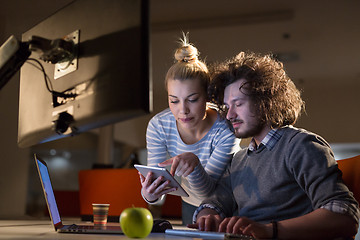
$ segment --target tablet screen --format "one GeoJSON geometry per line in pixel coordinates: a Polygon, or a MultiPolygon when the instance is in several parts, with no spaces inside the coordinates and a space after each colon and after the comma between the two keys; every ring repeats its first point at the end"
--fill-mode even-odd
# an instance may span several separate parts
{"type": "Polygon", "coordinates": [[[146,177],[147,173],[151,171],[154,175],[154,179],[159,178],[157,177],[163,176],[165,179],[170,181],[170,187],[177,187],[177,190],[172,192],[168,193],[169,194],[175,195],[188,197],[189,196],[187,192],[183,189],[179,182],[172,176],[166,168],[156,167],[150,167],[148,166],[135,164],[134,166],[142,175],[146,177]]]}

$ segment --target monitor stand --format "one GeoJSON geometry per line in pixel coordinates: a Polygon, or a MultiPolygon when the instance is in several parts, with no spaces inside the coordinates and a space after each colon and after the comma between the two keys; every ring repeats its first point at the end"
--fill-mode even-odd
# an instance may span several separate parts
{"type": "Polygon", "coordinates": [[[93,164],[93,168],[113,168],[114,166],[114,126],[115,125],[112,124],[99,128],[99,134],[98,151],[98,155],[96,163],[93,164]]]}

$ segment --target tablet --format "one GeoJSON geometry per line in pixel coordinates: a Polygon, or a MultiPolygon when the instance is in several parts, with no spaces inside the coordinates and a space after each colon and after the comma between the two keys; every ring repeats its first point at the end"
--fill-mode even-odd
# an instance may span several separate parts
{"type": "Polygon", "coordinates": [[[170,173],[166,168],[158,167],[153,167],[142,165],[134,164],[134,166],[142,175],[146,177],[147,173],[151,171],[152,172],[153,172],[154,179],[159,178],[157,177],[163,176],[165,179],[170,181],[170,187],[176,187],[177,189],[178,190],[168,193],[169,194],[176,195],[180,196],[189,197],[188,193],[184,190],[180,184],[170,173]]]}

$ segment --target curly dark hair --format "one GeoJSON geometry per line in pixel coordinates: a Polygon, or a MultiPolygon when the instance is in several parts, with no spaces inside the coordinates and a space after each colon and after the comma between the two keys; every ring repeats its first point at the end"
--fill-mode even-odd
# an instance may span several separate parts
{"type": "Polygon", "coordinates": [[[224,111],[223,106],[224,91],[227,86],[241,79],[245,79],[246,83],[239,90],[250,96],[251,101],[263,124],[270,123],[271,127],[276,128],[287,125],[295,124],[302,111],[306,108],[300,93],[293,82],[286,73],[282,63],[277,60],[270,54],[263,55],[251,52],[242,52],[233,58],[222,63],[211,66],[211,80],[209,88],[209,93],[210,101],[214,103],[219,107],[220,111],[224,111]]]}

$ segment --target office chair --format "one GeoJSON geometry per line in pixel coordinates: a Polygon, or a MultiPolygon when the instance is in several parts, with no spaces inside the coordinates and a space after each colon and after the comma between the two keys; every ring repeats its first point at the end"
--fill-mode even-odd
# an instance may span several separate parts
{"type": "Polygon", "coordinates": [[[82,170],[79,173],[79,189],[80,209],[80,213],[82,220],[89,220],[92,216],[92,203],[110,203],[109,214],[109,221],[118,221],[118,218],[124,209],[130,207],[142,207],[147,208],[147,204],[143,199],[140,192],[141,188],[138,172],[135,168],[131,169],[104,169],[82,170]]]}
{"type": "Polygon", "coordinates": [[[345,184],[346,184],[350,191],[352,191],[356,200],[360,203],[360,155],[346,159],[342,159],[337,161],[339,169],[341,170],[343,174],[342,177],[345,184]]]}
{"type": "MultiPolygon", "coordinates": [[[[339,169],[341,170],[343,174],[342,177],[345,184],[346,184],[350,191],[352,191],[354,195],[354,197],[360,204],[360,155],[346,159],[342,159],[337,161],[339,169]]],[[[358,232],[358,233],[354,238],[355,240],[359,240],[360,238],[360,226],[358,232]]]]}

